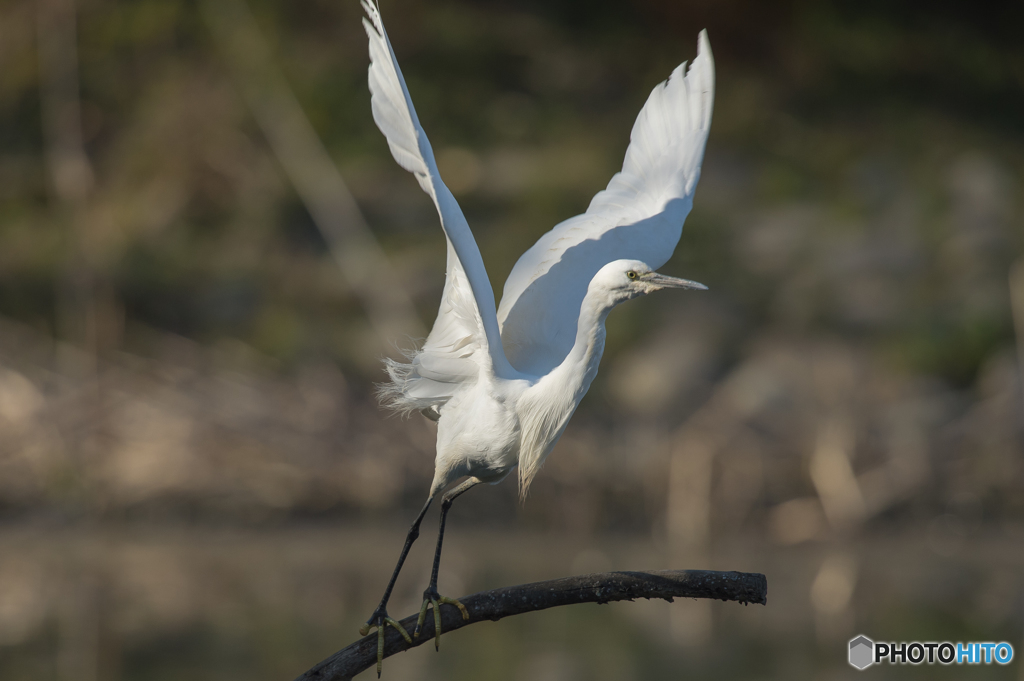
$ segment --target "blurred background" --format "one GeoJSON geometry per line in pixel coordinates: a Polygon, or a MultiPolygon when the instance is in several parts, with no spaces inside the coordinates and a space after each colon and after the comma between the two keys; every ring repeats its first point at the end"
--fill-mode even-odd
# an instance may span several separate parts
{"type": "MultiPolygon", "coordinates": [[[[662,293],[615,310],[600,374],[522,506],[513,481],[462,497],[451,513],[439,588],[448,595],[605,569],[704,568],[764,572],[770,581],[768,607],[694,601],[577,606],[477,626],[446,636],[439,655],[424,647],[385,661],[386,679],[847,679],[846,642],[859,633],[877,640],[1008,641],[1024,653],[1024,115],[1024,7],[1018,3],[704,0],[384,1],[385,22],[443,174],[472,224],[497,292],[518,256],[555,223],[582,211],[620,165],[633,121],[652,87],[695,53],[697,32],[707,27],[717,63],[717,98],[703,174],[677,253],[663,271],[707,283],[709,293],[662,293]]],[[[354,639],[382,589],[432,475],[434,426],[424,419],[388,417],[371,397],[381,361],[425,334],[441,296],[445,251],[434,208],[414,180],[394,163],[369,111],[366,41],[356,1],[3,0],[0,4],[0,678],[12,680],[288,679],[354,639]]],[[[392,615],[412,613],[428,577],[436,514],[431,513],[392,599],[392,615]]],[[[955,678],[969,670],[925,667],[874,668],[877,678],[955,678]]],[[[1024,679],[1018,660],[1008,667],[971,667],[971,678],[1024,679]]]]}

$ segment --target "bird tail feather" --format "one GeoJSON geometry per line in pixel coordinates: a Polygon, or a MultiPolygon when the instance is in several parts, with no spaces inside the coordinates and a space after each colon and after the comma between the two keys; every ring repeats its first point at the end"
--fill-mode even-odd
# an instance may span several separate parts
{"type": "Polygon", "coordinates": [[[375,385],[375,395],[382,406],[406,417],[414,412],[418,412],[435,421],[439,418],[439,408],[450,399],[450,394],[439,394],[441,392],[450,393],[449,390],[439,391],[433,382],[418,375],[416,358],[419,350],[403,352],[410,362],[403,362],[388,358],[383,359],[385,370],[390,380],[375,385]]]}

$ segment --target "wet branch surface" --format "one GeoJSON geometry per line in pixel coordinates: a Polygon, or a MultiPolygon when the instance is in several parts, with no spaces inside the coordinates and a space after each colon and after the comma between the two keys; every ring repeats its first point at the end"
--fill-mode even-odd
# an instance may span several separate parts
{"type": "MultiPolygon", "coordinates": [[[[496,621],[505,617],[576,603],[603,603],[641,598],[672,600],[676,598],[703,598],[744,603],[766,604],[767,580],[763,574],[694,570],[669,570],[650,572],[609,572],[570,577],[484,591],[460,599],[469,612],[469,619],[465,621],[455,606],[441,605],[443,634],[482,621],[496,621]]],[[[343,681],[377,664],[377,632],[373,630],[370,634],[328,657],[297,678],[296,681],[343,681]]],[[[424,643],[434,641],[434,618],[428,613],[419,637],[410,645],[391,627],[386,627],[384,656],[388,657],[424,643]]],[[[415,627],[417,614],[401,619],[401,624],[411,633],[415,627]]]]}

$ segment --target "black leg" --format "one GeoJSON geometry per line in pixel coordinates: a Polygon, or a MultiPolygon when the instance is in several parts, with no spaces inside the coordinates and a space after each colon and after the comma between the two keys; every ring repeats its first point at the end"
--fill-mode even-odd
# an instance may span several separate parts
{"type": "Polygon", "coordinates": [[[397,579],[413,543],[419,536],[419,530],[421,523],[433,500],[433,496],[427,498],[427,500],[411,527],[409,531],[403,548],[394,571],[380,602],[377,610],[381,610],[385,608],[392,592],[397,579]]]}
{"type": "Polygon", "coordinates": [[[427,605],[432,605],[434,613],[435,627],[435,648],[439,647],[441,628],[439,604],[446,603],[457,606],[462,613],[464,619],[468,619],[468,612],[462,604],[457,600],[441,596],[437,590],[437,582],[447,514],[455,498],[459,496],[481,482],[478,478],[470,478],[443,495],[442,500],[438,537],[429,586],[424,593],[424,599],[419,618],[413,635],[418,636],[425,618],[427,605]]]}
{"type": "Polygon", "coordinates": [[[447,516],[454,499],[461,495],[480,482],[478,479],[471,478],[444,494],[442,498],[441,510],[438,537],[432,569],[430,587],[436,591],[436,587],[438,576],[440,559],[447,516]]]}
{"type": "Polygon", "coordinates": [[[379,678],[381,674],[385,626],[389,625],[397,629],[408,642],[413,643],[407,631],[396,621],[389,617],[386,608],[389,599],[399,574],[414,541],[418,538],[420,525],[433,500],[433,496],[430,496],[410,528],[403,548],[394,571],[378,606],[367,622],[360,629],[361,635],[366,636],[372,627],[377,627],[378,633],[378,656],[377,673],[379,678]]]}

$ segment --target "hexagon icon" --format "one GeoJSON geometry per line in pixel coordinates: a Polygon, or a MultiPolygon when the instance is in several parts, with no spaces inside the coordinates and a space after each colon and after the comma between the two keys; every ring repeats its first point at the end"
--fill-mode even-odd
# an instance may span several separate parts
{"type": "Polygon", "coordinates": [[[849,664],[859,670],[862,670],[873,664],[873,652],[874,642],[863,635],[860,635],[849,642],[849,664]]]}

